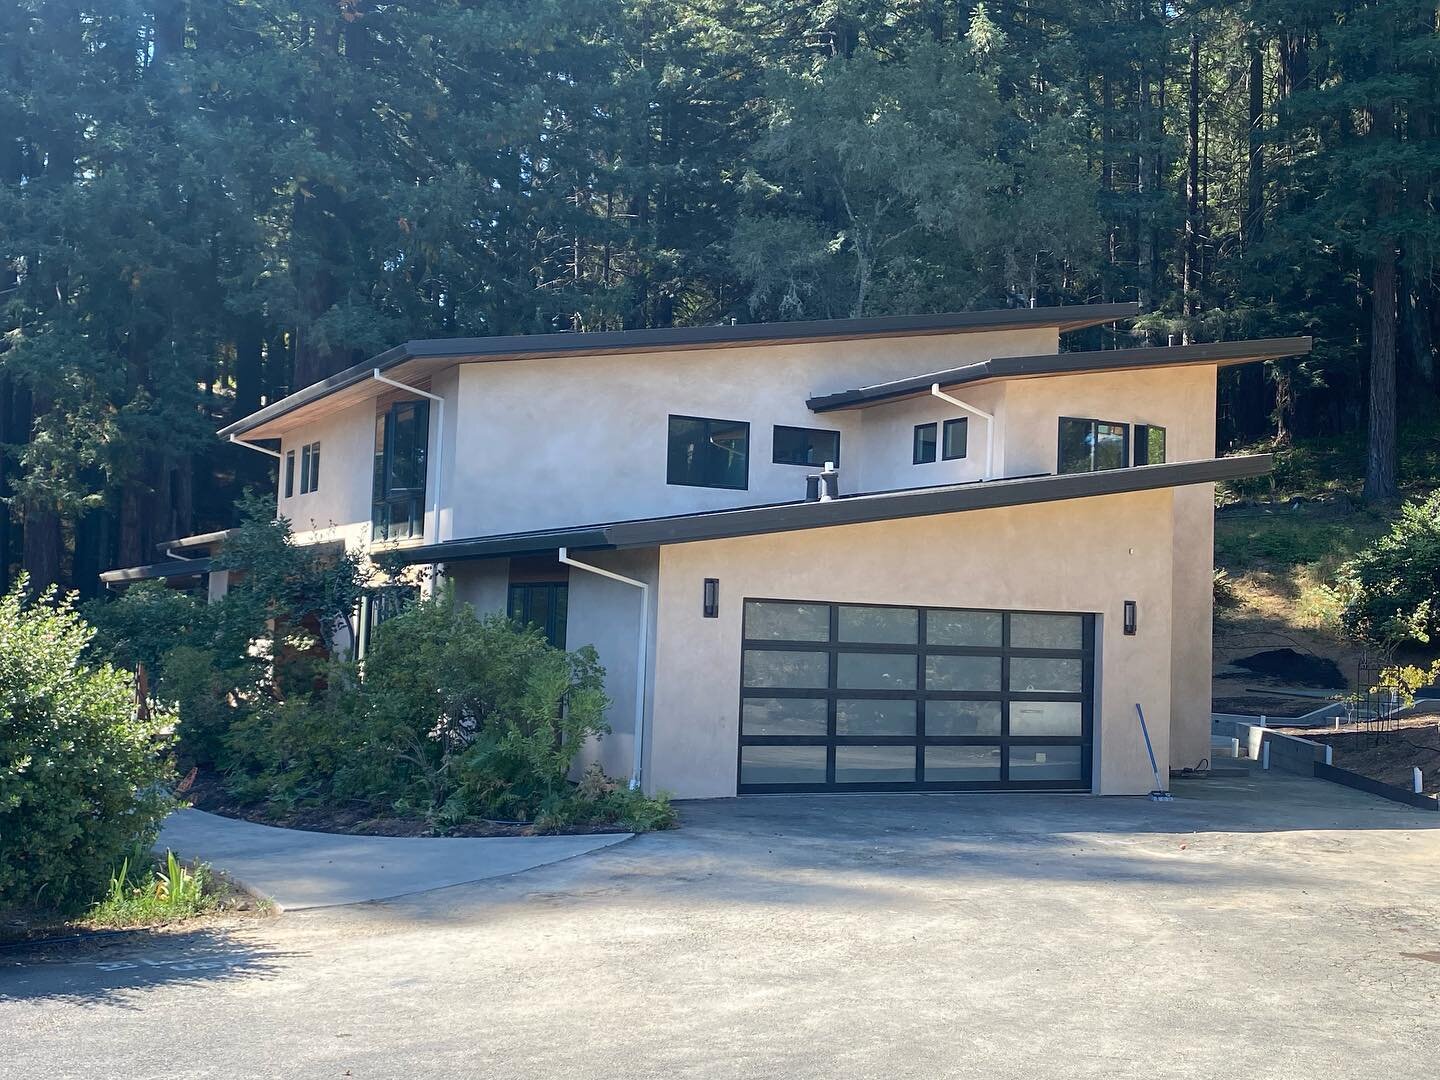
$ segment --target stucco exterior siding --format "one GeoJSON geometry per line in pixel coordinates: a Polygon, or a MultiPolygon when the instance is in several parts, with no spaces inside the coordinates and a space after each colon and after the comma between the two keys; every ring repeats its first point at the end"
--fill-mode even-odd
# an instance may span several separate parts
{"type": "Polygon", "coordinates": [[[725,797],[736,791],[739,686],[743,598],[752,597],[883,604],[978,607],[1098,614],[1094,789],[1101,794],[1144,794],[1154,785],[1133,706],[1144,706],[1159,761],[1170,759],[1173,491],[1159,490],[1053,503],[668,546],[661,549],[651,733],[645,787],[685,797],[725,797]],[[719,618],[703,619],[700,600],[704,577],[720,579],[719,618]],[[1123,601],[1137,600],[1140,629],[1134,637],[1123,636],[1123,601]]]}
{"type": "Polygon", "coordinates": [[[296,541],[300,545],[340,539],[351,549],[363,547],[369,540],[375,405],[367,400],[286,433],[282,440],[276,513],[290,520],[296,541]],[[318,441],[322,444],[318,491],[302,494],[299,476],[303,446],[318,441]],[[292,451],[295,455],[296,478],[293,497],[285,498],[285,453],[292,451]]]}
{"type": "MultiPolygon", "coordinates": [[[[841,490],[860,490],[853,478],[863,456],[860,412],[813,415],[804,402],[815,393],[983,360],[995,355],[1055,349],[1059,334],[1051,329],[694,351],[683,355],[659,353],[468,364],[461,367],[455,478],[450,490],[469,496],[454,503],[454,536],[475,536],[802,499],[806,467],[771,463],[774,424],[841,431],[841,490]],[[667,419],[672,414],[749,422],[749,487],[745,491],[667,484],[667,419]]],[[[909,455],[909,434],[901,434],[902,452],[909,455]]]]}

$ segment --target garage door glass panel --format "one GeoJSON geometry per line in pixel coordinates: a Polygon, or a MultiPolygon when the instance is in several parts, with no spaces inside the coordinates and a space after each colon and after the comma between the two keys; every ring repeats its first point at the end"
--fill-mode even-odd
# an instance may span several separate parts
{"type": "Polygon", "coordinates": [[[743,669],[744,685],[748,688],[825,688],[829,683],[829,658],[827,653],[780,650],[748,650],[744,652],[743,669]]]}
{"type": "Polygon", "coordinates": [[[1028,692],[1081,693],[1083,689],[1083,664],[1081,659],[1065,659],[1030,657],[1012,657],[1010,661],[1010,690],[1028,692]]]}
{"type": "Polygon", "coordinates": [[[740,783],[745,784],[765,785],[772,784],[791,784],[824,785],[826,778],[826,747],[820,746],[753,745],[741,747],[740,766],[740,783]]]}
{"type": "Polygon", "coordinates": [[[959,647],[982,647],[999,648],[1002,643],[1002,614],[998,612],[932,609],[926,611],[926,643],[933,645],[959,647]]]}
{"type": "Polygon", "coordinates": [[[1093,748],[1095,616],[1055,612],[1021,612],[746,597],[743,601],[742,675],[737,726],[739,792],[933,790],[990,789],[1083,790],[1090,786],[1093,748]]]}
{"type": "Polygon", "coordinates": [[[948,655],[931,655],[926,658],[926,690],[994,692],[1001,690],[1001,657],[995,656],[948,655]]]}
{"type": "Polygon", "coordinates": [[[850,606],[840,606],[839,611],[839,641],[846,642],[885,644],[915,644],[917,640],[919,616],[917,609],[850,606]]]}
{"type": "Polygon", "coordinates": [[[929,782],[994,782],[1001,778],[1002,751],[1000,746],[940,746],[930,745],[924,749],[924,781],[929,782]]]}
{"type": "Polygon", "coordinates": [[[948,736],[1001,735],[1002,704],[998,701],[965,701],[932,699],[926,702],[925,715],[925,731],[928,737],[948,736]]]}
{"type": "Polygon", "coordinates": [[[837,702],[836,721],[836,732],[840,735],[867,735],[910,736],[916,733],[916,704],[914,700],[892,700],[841,699],[837,702]]]}
{"type": "Polygon", "coordinates": [[[1081,736],[1083,732],[1083,706],[1081,702],[1059,701],[1012,701],[1010,708],[1010,734],[1028,736],[1081,736]]]}
{"type": "Polygon", "coordinates": [[[1080,780],[1083,775],[1081,754],[1084,748],[1076,745],[1017,746],[1012,744],[1009,751],[1009,780],[1018,781],[1080,780]]]}
{"type": "Polygon", "coordinates": [[[835,783],[913,783],[915,779],[916,749],[912,746],[836,746],[835,783]]]}
{"type": "Polygon", "coordinates": [[[744,632],[746,640],[824,642],[829,641],[829,605],[813,604],[747,601],[745,605],[744,632]]]}
{"type": "Polygon", "coordinates": [[[917,659],[913,653],[838,653],[837,658],[837,686],[842,689],[912,690],[916,688],[917,659]]]}
{"type": "Polygon", "coordinates": [[[761,698],[746,698],[742,704],[742,733],[746,735],[777,736],[785,735],[822,736],[827,735],[827,702],[823,699],[793,698],[761,698]]]}
{"type": "Polygon", "coordinates": [[[1043,614],[1015,613],[1011,617],[1010,647],[1015,648],[1070,650],[1079,651],[1083,646],[1083,621],[1081,616],[1043,614]]]}

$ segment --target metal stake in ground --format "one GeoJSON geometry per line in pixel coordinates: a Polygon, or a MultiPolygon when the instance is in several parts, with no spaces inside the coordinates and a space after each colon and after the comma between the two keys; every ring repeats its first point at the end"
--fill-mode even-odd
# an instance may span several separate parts
{"type": "Polygon", "coordinates": [[[1136,703],[1136,709],[1152,769],[1155,786],[1149,793],[1148,798],[1153,801],[1173,801],[1173,797],[1169,791],[1165,789],[1162,783],[1143,711],[1140,704],[1136,703]]]}

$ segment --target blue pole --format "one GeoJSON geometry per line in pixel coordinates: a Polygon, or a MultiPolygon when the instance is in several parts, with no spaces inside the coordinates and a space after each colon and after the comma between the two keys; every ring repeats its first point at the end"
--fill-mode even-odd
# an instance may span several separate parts
{"type": "Polygon", "coordinates": [[[1153,750],[1153,746],[1151,741],[1141,705],[1136,703],[1136,709],[1142,729],[1142,733],[1151,765],[1155,784],[1155,789],[1152,795],[1164,793],[1158,770],[1158,765],[1153,750]]]}

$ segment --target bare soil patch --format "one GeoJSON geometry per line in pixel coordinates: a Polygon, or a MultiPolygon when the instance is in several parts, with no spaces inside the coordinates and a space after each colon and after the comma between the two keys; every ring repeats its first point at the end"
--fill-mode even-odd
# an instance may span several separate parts
{"type": "Polygon", "coordinates": [[[1356,726],[1318,729],[1312,728],[1278,727],[1274,730],[1332,746],[1333,765],[1409,791],[1412,786],[1412,768],[1422,769],[1424,793],[1440,795],[1440,714],[1426,714],[1399,719],[1395,731],[1375,733],[1356,726]]]}

